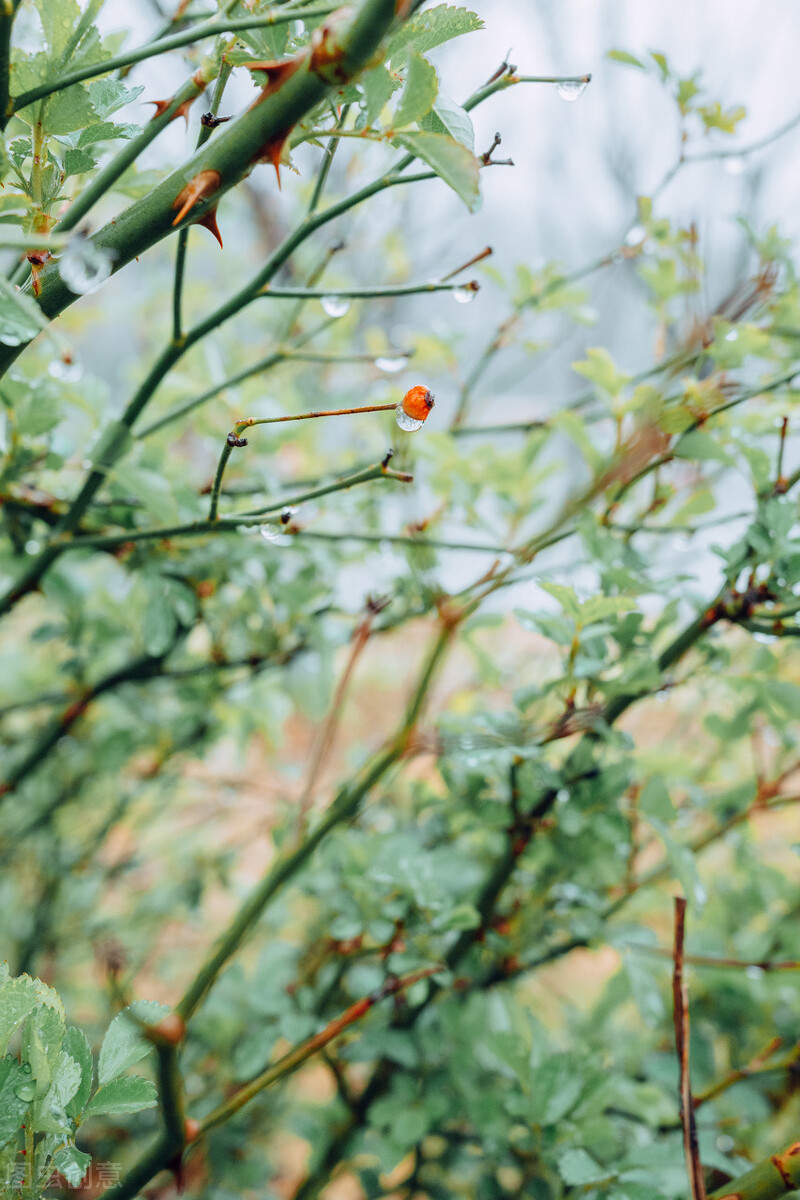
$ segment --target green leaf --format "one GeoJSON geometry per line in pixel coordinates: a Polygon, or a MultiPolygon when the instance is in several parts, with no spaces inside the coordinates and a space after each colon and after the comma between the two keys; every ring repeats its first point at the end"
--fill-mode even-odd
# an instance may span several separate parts
{"type": "Polygon", "coordinates": [[[414,154],[428,164],[465,202],[470,211],[474,212],[480,207],[479,176],[479,161],[466,147],[449,136],[424,132],[398,134],[393,141],[414,154]]]}
{"type": "Polygon", "coordinates": [[[65,1109],[77,1092],[82,1082],[82,1070],[80,1064],[63,1049],[61,1049],[49,1091],[46,1098],[47,1103],[59,1109],[65,1109]]]}
{"type": "Polygon", "coordinates": [[[394,128],[401,128],[419,121],[431,110],[438,91],[438,78],[435,68],[421,55],[413,51],[409,56],[405,86],[392,122],[394,128]]]}
{"type": "Polygon", "coordinates": [[[557,600],[562,610],[576,621],[580,618],[580,604],[574,589],[565,585],[542,580],[538,582],[542,590],[546,592],[557,600]]]}
{"type": "Polygon", "coordinates": [[[13,1033],[36,1006],[38,999],[35,981],[29,975],[23,975],[16,978],[6,979],[0,988],[0,1054],[5,1053],[8,1042],[13,1033]]]}
{"type": "Polygon", "coordinates": [[[41,311],[29,295],[21,293],[3,278],[0,282],[0,341],[11,346],[21,345],[33,339],[46,324],[45,320],[41,311]]]}
{"type": "Polygon", "coordinates": [[[29,1105],[31,1097],[26,1098],[25,1088],[30,1086],[30,1074],[25,1073],[23,1067],[11,1056],[2,1056],[0,1060],[0,1149],[6,1146],[12,1139],[16,1139],[19,1133],[19,1129],[29,1105]]]}
{"type": "Polygon", "coordinates": [[[646,69],[645,64],[638,58],[632,54],[626,51],[618,49],[613,49],[608,51],[606,56],[609,60],[617,62],[621,64],[635,67],[643,70],[646,69]]]}
{"type": "Polygon", "coordinates": [[[578,1148],[564,1151],[558,1158],[558,1169],[565,1184],[572,1187],[581,1187],[609,1178],[609,1171],[598,1164],[594,1158],[585,1150],[578,1148]]]}
{"type": "Polygon", "coordinates": [[[46,46],[53,56],[62,56],[81,17],[81,9],[75,0],[36,0],[36,7],[42,27],[46,46]]]}
{"type": "Polygon", "coordinates": [[[96,165],[96,160],[82,149],[71,149],[65,151],[63,162],[63,167],[65,178],[75,175],[83,174],[93,169],[96,165]]]}
{"type": "Polygon", "coordinates": [[[718,461],[728,464],[732,461],[730,456],[712,435],[702,430],[693,430],[682,435],[674,446],[673,453],[675,457],[696,461],[718,461]]]}
{"type": "Polygon", "coordinates": [[[98,1063],[98,1081],[103,1085],[118,1077],[131,1066],[143,1059],[152,1050],[152,1044],[143,1036],[132,1017],[147,1023],[155,1023],[169,1011],[169,1007],[153,1001],[136,1001],[117,1015],[111,1023],[101,1046],[98,1063]]]}
{"type": "Polygon", "coordinates": [[[639,801],[639,810],[648,816],[652,816],[662,821],[670,821],[674,816],[675,810],[665,783],[661,777],[655,776],[648,780],[640,794],[639,801]]]}
{"type": "Polygon", "coordinates": [[[411,46],[419,53],[423,54],[452,39],[483,28],[485,24],[476,14],[466,9],[453,7],[443,4],[419,13],[407,21],[391,41],[387,57],[392,62],[403,61],[411,46]]]}
{"type": "Polygon", "coordinates": [[[422,129],[434,133],[445,133],[467,147],[470,151],[474,151],[474,129],[468,113],[458,104],[440,91],[435,99],[432,111],[422,118],[421,125],[422,129]]]}
{"type": "Polygon", "coordinates": [[[364,122],[367,127],[372,126],[378,119],[383,109],[393,95],[402,85],[402,81],[391,73],[385,66],[381,65],[363,75],[359,81],[364,94],[364,122]]]}
{"type": "Polygon", "coordinates": [[[96,1115],[131,1113],[155,1106],[157,1102],[157,1093],[155,1085],[151,1081],[137,1075],[126,1075],[114,1079],[99,1088],[87,1105],[83,1114],[84,1120],[96,1115]]]}
{"type": "Polygon", "coordinates": [[[619,371],[607,350],[601,347],[588,348],[586,359],[572,363],[572,369],[579,374],[596,385],[611,396],[616,396],[629,381],[631,377],[619,371]]]}
{"type": "Polygon", "coordinates": [[[81,1184],[91,1163],[91,1155],[78,1150],[74,1144],[70,1144],[59,1149],[55,1154],[52,1161],[53,1168],[60,1173],[71,1187],[78,1188],[81,1184]]]}
{"type": "Polygon", "coordinates": [[[78,1065],[80,1069],[80,1081],[75,1092],[67,1105],[67,1113],[74,1118],[80,1115],[91,1093],[93,1077],[93,1064],[91,1051],[87,1038],[81,1030],[74,1026],[67,1026],[62,1044],[62,1048],[78,1065]]]}

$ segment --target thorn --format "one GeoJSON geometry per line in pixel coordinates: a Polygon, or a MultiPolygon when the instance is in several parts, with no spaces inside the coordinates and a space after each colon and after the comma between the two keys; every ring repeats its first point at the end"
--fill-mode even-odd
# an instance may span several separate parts
{"type": "Polygon", "coordinates": [[[173,203],[172,208],[180,210],[172,223],[174,227],[187,215],[194,205],[210,196],[220,187],[221,177],[217,170],[204,170],[197,174],[178,195],[173,203]]]}
{"type": "Polygon", "coordinates": [[[386,454],[381,462],[381,467],[385,470],[387,469],[390,462],[394,455],[394,451],[391,447],[386,454]]]}
{"type": "Polygon", "coordinates": [[[197,224],[207,228],[215,238],[219,244],[220,248],[223,248],[223,243],[217,222],[217,207],[215,206],[207,211],[199,220],[197,224]]]}
{"type": "Polygon", "coordinates": [[[266,73],[267,80],[255,102],[257,104],[276,92],[298,69],[306,57],[305,51],[293,58],[281,61],[248,61],[241,65],[252,71],[257,71],[266,73]]]}
{"type": "Polygon", "coordinates": [[[275,169],[279,190],[281,189],[281,181],[280,170],[284,148],[292,127],[268,140],[261,148],[254,161],[261,162],[270,161],[275,169]]]}
{"type": "MultiPolygon", "coordinates": [[[[188,113],[190,108],[196,97],[191,97],[183,102],[178,106],[169,121],[171,121],[179,117],[183,117],[188,129],[188,113]]],[[[164,114],[174,102],[174,96],[168,99],[155,101],[146,101],[155,106],[155,111],[152,119],[154,120],[164,114]]]]}

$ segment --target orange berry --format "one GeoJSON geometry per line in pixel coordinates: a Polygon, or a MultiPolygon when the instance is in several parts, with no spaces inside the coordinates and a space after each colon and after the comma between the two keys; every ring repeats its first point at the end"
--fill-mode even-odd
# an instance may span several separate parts
{"type": "Polygon", "coordinates": [[[416,385],[407,392],[402,401],[402,410],[413,420],[424,422],[427,418],[434,405],[434,398],[431,392],[423,385],[416,385]]]}

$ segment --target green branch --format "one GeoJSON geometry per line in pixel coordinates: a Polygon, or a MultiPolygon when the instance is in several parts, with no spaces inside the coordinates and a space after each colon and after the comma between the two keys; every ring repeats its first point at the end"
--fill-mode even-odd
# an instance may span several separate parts
{"type": "Polygon", "coordinates": [[[81,535],[55,544],[52,548],[54,558],[61,553],[89,548],[107,550],[131,543],[156,540],[213,535],[219,533],[236,534],[244,528],[253,528],[273,523],[275,515],[285,509],[358,484],[383,478],[409,483],[410,477],[387,469],[379,464],[356,474],[310,490],[272,502],[256,513],[251,512],[218,518],[141,530],[132,530],[117,534],[81,535]]]}
{"type": "Polygon", "coordinates": [[[783,1153],[771,1156],[742,1175],[728,1182],[709,1195],[708,1200],[770,1200],[800,1189],[800,1142],[794,1141],[783,1153]]]}

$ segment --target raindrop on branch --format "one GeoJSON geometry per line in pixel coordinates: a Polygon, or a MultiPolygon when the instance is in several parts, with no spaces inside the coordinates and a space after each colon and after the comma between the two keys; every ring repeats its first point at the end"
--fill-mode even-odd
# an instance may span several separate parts
{"type": "Polygon", "coordinates": [[[66,382],[78,382],[82,377],[83,373],[83,369],[80,363],[75,360],[71,354],[65,352],[62,356],[51,361],[48,367],[49,374],[54,378],[66,382]]]}
{"type": "Polygon", "coordinates": [[[559,97],[568,102],[572,102],[578,99],[585,91],[588,84],[587,80],[564,80],[555,85],[559,97]]]}
{"type": "Polygon", "coordinates": [[[350,300],[344,297],[336,295],[325,296],[321,300],[321,305],[325,313],[332,318],[339,318],[345,315],[349,310],[351,306],[350,300]]]}
{"type": "Polygon", "coordinates": [[[83,231],[78,231],[71,239],[58,262],[58,268],[60,276],[69,289],[77,295],[88,294],[98,289],[110,275],[115,257],[112,252],[96,244],[83,231]]]}
{"type": "Polygon", "coordinates": [[[384,373],[396,373],[402,370],[406,366],[408,359],[408,354],[396,357],[392,357],[380,356],[375,359],[375,366],[384,373]]]}
{"type": "Polygon", "coordinates": [[[463,304],[468,304],[473,301],[477,293],[476,289],[468,286],[464,286],[453,289],[452,296],[456,303],[463,304]]]}
{"type": "Polygon", "coordinates": [[[632,247],[641,245],[645,240],[647,235],[646,230],[642,224],[635,224],[627,233],[624,240],[626,246],[632,247]]]}
{"type": "Polygon", "coordinates": [[[280,521],[270,522],[260,527],[259,531],[261,536],[267,541],[275,545],[288,545],[292,540],[292,536],[286,533],[284,526],[280,521]]]}

